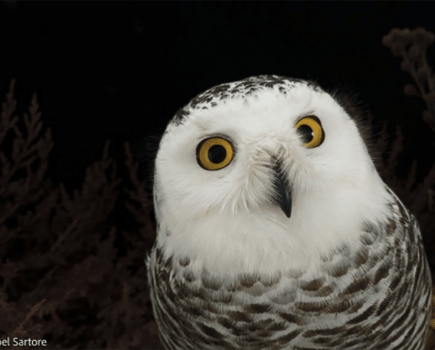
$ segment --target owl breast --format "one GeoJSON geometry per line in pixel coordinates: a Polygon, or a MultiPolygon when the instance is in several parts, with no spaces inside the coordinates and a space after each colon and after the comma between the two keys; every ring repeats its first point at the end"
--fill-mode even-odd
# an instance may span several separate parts
{"type": "Polygon", "coordinates": [[[317,271],[287,269],[273,275],[259,274],[239,274],[235,276],[217,276],[205,271],[197,272],[192,267],[193,257],[174,258],[165,256],[164,247],[154,246],[147,264],[152,303],[162,342],[166,349],[384,349],[423,349],[431,308],[431,280],[416,221],[389,189],[393,199],[389,204],[392,213],[385,221],[376,223],[362,222],[358,250],[352,250],[346,245],[340,246],[323,259],[324,264],[317,271]]]}

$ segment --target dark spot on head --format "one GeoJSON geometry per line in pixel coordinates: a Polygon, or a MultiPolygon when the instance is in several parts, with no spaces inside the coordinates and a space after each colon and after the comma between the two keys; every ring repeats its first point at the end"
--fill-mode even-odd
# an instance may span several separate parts
{"type": "Polygon", "coordinates": [[[180,108],[182,109],[179,109],[172,120],[172,121],[175,125],[179,125],[182,124],[185,119],[186,119],[189,114],[189,112],[184,108],[180,108]]]}
{"type": "Polygon", "coordinates": [[[298,83],[306,83],[308,87],[317,92],[321,91],[320,86],[315,82],[281,76],[271,75],[261,75],[247,78],[243,80],[219,85],[211,88],[193,98],[186,106],[177,111],[172,121],[175,125],[181,125],[188,117],[192,109],[203,109],[212,108],[217,105],[215,101],[224,100],[230,98],[241,98],[262,91],[277,88],[279,92],[285,94],[298,83]]]}

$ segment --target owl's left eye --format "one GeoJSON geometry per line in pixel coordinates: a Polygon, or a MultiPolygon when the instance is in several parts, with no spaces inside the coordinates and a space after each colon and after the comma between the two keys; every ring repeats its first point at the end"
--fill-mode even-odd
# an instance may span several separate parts
{"type": "Polygon", "coordinates": [[[231,143],[227,140],[223,138],[219,137],[211,137],[200,142],[197,147],[196,151],[197,159],[198,164],[203,168],[207,170],[219,170],[229,165],[233,158],[234,154],[234,149],[231,143]]]}
{"type": "Polygon", "coordinates": [[[315,116],[307,116],[298,121],[295,127],[303,143],[306,148],[314,148],[319,146],[324,142],[325,134],[319,119],[315,116]]]}

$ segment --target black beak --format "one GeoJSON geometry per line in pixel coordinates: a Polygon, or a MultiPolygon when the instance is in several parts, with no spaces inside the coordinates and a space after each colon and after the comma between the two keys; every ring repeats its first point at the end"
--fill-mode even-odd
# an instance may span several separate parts
{"type": "Polygon", "coordinates": [[[273,198],[273,202],[279,206],[285,214],[288,219],[291,215],[292,203],[292,195],[291,188],[286,177],[283,175],[283,171],[279,165],[273,166],[274,174],[274,180],[275,190],[273,198]]]}

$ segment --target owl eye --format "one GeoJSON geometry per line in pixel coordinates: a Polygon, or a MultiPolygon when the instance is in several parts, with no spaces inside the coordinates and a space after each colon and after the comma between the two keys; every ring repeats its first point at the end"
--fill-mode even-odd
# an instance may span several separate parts
{"type": "Polygon", "coordinates": [[[303,118],[297,122],[295,126],[304,146],[307,148],[314,148],[319,146],[323,143],[325,136],[324,130],[322,128],[320,120],[314,116],[309,116],[303,118]]]}
{"type": "Polygon", "coordinates": [[[200,142],[197,147],[196,151],[198,164],[203,168],[207,170],[219,170],[229,165],[233,158],[234,154],[234,150],[232,144],[228,141],[220,137],[211,137],[200,142]]]}

